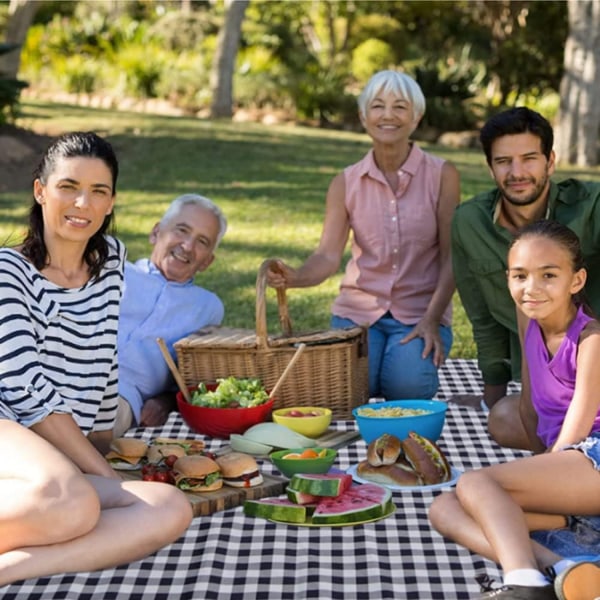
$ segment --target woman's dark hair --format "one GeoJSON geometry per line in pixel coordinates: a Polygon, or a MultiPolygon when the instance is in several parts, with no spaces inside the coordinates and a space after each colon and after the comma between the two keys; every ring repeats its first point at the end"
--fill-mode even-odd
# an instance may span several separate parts
{"type": "MultiPolygon", "coordinates": [[[[529,237],[541,237],[546,238],[555,242],[567,251],[571,259],[572,269],[576,272],[585,267],[585,261],[578,236],[568,227],[554,220],[543,219],[529,224],[525,226],[518,231],[511,244],[509,250],[520,240],[529,237]]],[[[584,290],[582,289],[572,297],[574,302],[577,306],[583,306],[585,312],[591,316],[595,316],[587,300],[584,290]]]]}
{"type": "MultiPolygon", "coordinates": [[[[43,185],[47,184],[49,176],[53,173],[59,160],[78,157],[97,158],[103,161],[109,169],[112,175],[112,193],[115,194],[119,168],[117,159],[112,147],[107,141],[92,132],[72,132],[61,135],[48,147],[34,173],[34,180],[38,179],[43,185]]],[[[48,263],[49,256],[44,238],[44,224],[41,206],[34,197],[29,216],[29,228],[21,250],[22,254],[27,257],[38,270],[42,270],[48,263]]],[[[91,277],[97,277],[107,260],[109,253],[109,247],[105,237],[105,233],[112,233],[114,211],[106,216],[100,228],[89,240],[84,253],[84,259],[89,268],[91,277]]]]}
{"type": "Polygon", "coordinates": [[[549,160],[553,147],[554,138],[552,126],[542,115],[526,107],[518,107],[504,111],[493,116],[485,123],[480,132],[480,140],[488,163],[491,167],[491,148],[493,143],[497,138],[509,135],[516,135],[524,133],[530,133],[540,138],[542,151],[545,157],[549,160]]]}

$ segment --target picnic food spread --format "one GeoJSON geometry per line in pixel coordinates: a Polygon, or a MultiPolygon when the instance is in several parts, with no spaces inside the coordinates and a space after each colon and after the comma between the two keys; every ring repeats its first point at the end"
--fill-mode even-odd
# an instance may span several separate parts
{"type": "Polygon", "coordinates": [[[406,417],[424,415],[433,413],[431,410],[414,408],[405,408],[397,406],[393,407],[372,408],[370,407],[358,408],[356,412],[361,416],[378,417],[382,418],[393,417],[406,417]]]}
{"type": "Polygon", "coordinates": [[[216,458],[216,462],[221,471],[222,478],[224,483],[233,487],[251,487],[263,483],[263,478],[255,459],[250,455],[238,452],[232,452],[216,458]]]}
{"type": "Polygon", "coordinates": [[[175,484],[178,488],[185,491],[200,492],[206,492],[220,489],[223,485],[223,481],[219,465],[213,460],[205,456],[197,455],[188,455],[177,459],[173,465],[173,469],[175,484]]]}
{"type": "Polygon", "coordinates": [[[144,462],[148,446],[144,441],[133,438],[117,438],[112,441],[110,445],[110,452],[105,456],[106,460],[110,463],[113,469],[122,470],[130,470],[139,469],[144,462]]]}
{"type": "Polygon", "coordinates": [[[296,474],[287,487],[287,498],[269,498],[245,501],[244,512],[247,516],[261,517],[274,521],[301,525],[328,526],[351,525],[382,518],[392,513],[394,509],[390,490],[376,484],[353,485],[351,476],[344,474],[296,474]]]}
{"type": "Polygon", "coordinates": [[[256,378],[240,379],[233,377],[216,379],[218,384],[214,390],[209,390],[204,382],[199,383],[197,389],[193,392],[190,403],[196,406],[200,406],[216,408],[234,408],[241,407],[245,408],[257,406],[265,403],[269,400],[269,396],[260,380],[256,378]]]}
{"type": "Polygon", "coordinates": [[[432,441],[414,432],[410,432],[407,438],[400,440],[391,434],[385,434],[369,443],[367,450],[367,460],[360,461],[355,472],[363,479],[384,484],[403,486],[434,485],[451,480],[451,470],[447,460],[440,448],[432,441]]]}

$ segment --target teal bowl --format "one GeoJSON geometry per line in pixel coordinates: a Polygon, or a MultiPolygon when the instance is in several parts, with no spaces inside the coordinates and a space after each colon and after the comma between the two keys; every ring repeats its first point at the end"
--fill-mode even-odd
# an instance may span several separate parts
{"type": "Polygon", "coordinates": [[[437,400],[430,400],[409,399],[405,400],[394,400],[367,404],[354,408],[352,412],[362,438],[367,444],[386,433],[393,435],[402,440],[408,437],[409,432],[412,431],[434,442],[438,440],[441,435],[444,426],[446,413],[448,406],[446,402],[437,400]],[[382,409],[402,409],[408,412],[405,416],[372,416],[360,413],[366,408],[375,415],[382,409]],[[411,410],[424,411],[423,414],[409,415],[411,410]]]}
{"type": "Polygon", "coordinates": [[[280,472],[287,477],[291,479],[294,475],[303,473],[314,474],[320,474],[327,473],[336,459],[337,453],[335,449],[312,448],[308,449],[304,448],[298,449],[289,449],[272,452],[269,456],[273,463],[280,472]],[[321,458],[283,458],[289,454],[299,454],[306,450],[313,450],[318,453],[325,449],[325,456],[321,458]]]}

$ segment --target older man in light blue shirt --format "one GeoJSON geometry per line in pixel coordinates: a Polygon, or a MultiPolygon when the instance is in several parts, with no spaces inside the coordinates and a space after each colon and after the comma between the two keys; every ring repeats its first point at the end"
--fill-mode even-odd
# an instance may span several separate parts
{"type": "Polygon", "coordinates": [[[227,226],[226,219],[218,207],[208,199],[201,196],[186,194],[175,199],[149,235],[153,249],[150,259],[140,259],[135,264],[126,263],[125,278],[118,333],[119,387],[120,403],[114,434],[117,438],[127,429],[136,424],[143,426],[157,426],[163,424],[174,407],[175,383],[156,341],[158,336],[164,339],[171,355],[175,358],[173,343],[204,326],[221,324],[224,314],[224,307],[217,295],[193,283],[194,274],[204,271],[214,261],[214,251],[225,233],[227,226]]]}

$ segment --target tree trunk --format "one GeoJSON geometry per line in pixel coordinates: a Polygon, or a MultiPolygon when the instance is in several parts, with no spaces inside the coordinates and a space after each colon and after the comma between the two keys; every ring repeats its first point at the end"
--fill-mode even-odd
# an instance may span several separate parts
{"type": "Polygon", "coordinates": [[[241,28],[245,12],[250,0],[226,0],[227,11],[224,23],[219,32],[216,49],[212,65],[210,81],[212,95],[211,118],[231,117],[233,112],[233,76],[238,48],[241,35],[241,28]]]}
{"type": "Polygon", "coordinates": [[[9,17],[6,28],[6,37],[5,42],[9,44],[17,44],[20,46],[12,51],[0,56],[0,71],[7,79],[16,79],[19,71],[21,51],[21,47],[25,40],[28,31],[38,6],[38,2],[31,0],[10,0],[9,11],[9,17]]]}
{"type": "Polygon", "coordinates": [[[557,128],[556,151],[559,162],[585,167],[598,164],[598,138],[600,130],[600,61],[600,0],[568,0],[569,32],[565,48],[564,61],[564,72],[560,87],[560,100],[559,123],[557,128]]]}

